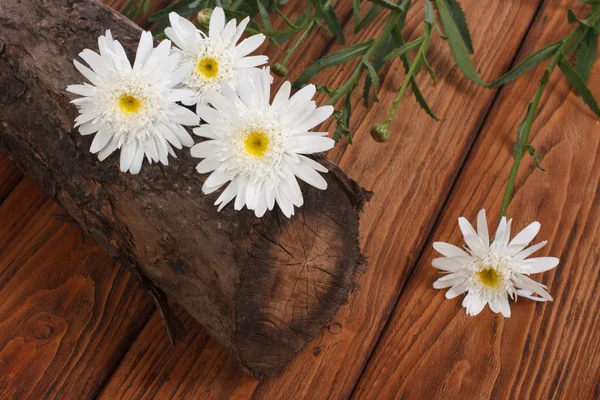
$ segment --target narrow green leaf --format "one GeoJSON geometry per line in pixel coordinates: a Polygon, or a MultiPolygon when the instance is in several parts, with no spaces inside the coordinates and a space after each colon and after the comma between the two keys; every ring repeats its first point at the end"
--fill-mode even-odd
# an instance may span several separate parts
{"type": "Polygon", "coordinates": [[[390,0],[367,0],[370,2],[389,9],[396,11],[404,12],[405,10],[396,3],[390,0]]]}
{"type": "Polygon", "coordinates": [[[302,73],[294,83],[294,87],[300,87],[306,83],[315,75],[322,70],[328,68],[343,64],[359,56],[364,55],[372,44],[374,40],[369,40],[345,48],[339,51],[323,57],[312,64],[302,73]]]}
{"type": "MultiPolygon", "coordinates": [[[[415,78],[413,76],[410,81],[411,87],[416,100],[423,110],[432,118],[437,121],[441,120],[437,117],[428,104],[421,91],[415,78]]],[[[401,34],[401,29],[396,28],[392,31],[392,35],[394,38],[398,46],[404,46],[404,40],[401,34]]],[[[407,54],[404,54],[399,56],[403,64],[406,73],[408,72],[411,66],[410,60],[407,54]]]]}
{"type": "Polygon", "coordinates": [[[396,57],[399,57],[409,52],[410,51],[420,47],[420,46],[423,41],[423,37],[419,37],[413,41],[406,44],[396,49],[387,55],[384,59],[385,63],[386,62],[396,57]]]}
{"type": "Polygon", "coordinates": [[[436,24],[435,23],[435,17],[433,7],[430,1],[429,0],[425,0],[425,8],[424,19],[425,23],[432,25],[436,24]]]}
{"type": "Polygon", "coordinates": [[[149,22],[157,22],[162,19],[166,17],[168,21],[168,14],[171,12],[176,12],[182,16],[188,16],[200,10],[202,5],[202,0],[180,0],[180,1],[154,13],[149,19],[149,22]]]}
{"type": "Polygon", "coordinates": [[[259,12],[259,16],[262,22],[264,27],[268,30],[273,30],[272,24],[271,24],[268,12],[261,0],[256,1],[259,12]]]}
{"type": "Polygon", "coordinates": [[[542,48],[529,55],[514,68],[493,82],[485,86],[491,88],[497,88],[511,81],[530,70],[542,62],[551,58],[562,44],[562,41],[557,41],[542,48]]]}
{"type": "Polygon", "coordinates": [[[436,4],[438,8],[445,33],[447,36],[451,52],[456,63],[466,77],[479,84],[485,86],[488,84],[480,78],[470,57],[470,50],[464,39],[461,35],[461,31],[450,11],[447,4],[449,0],[435,0],[436,4]]]}
{"type": "Polygon", "coordinates": [[[586,35],[576,53],[575,65],[575,69],[585,82],[589,81],[590,74],[598,54],[598,33],[591,30],[586,35]]]}
{"type": "Polygon", "coordinates": [[[330,2],[323,4],[318,0],[311,0],[314,6],[317,14],[329,27],[335,36],[338,42],[344,44],[345,40],[342,27],[335,12],[332,7],[330,2]]]}
{"type": "Polygon", "coordinates": [[[559,66],[561,70],[570,82],[575,88],[578,94],[596,115],[596,116],[600,117],[600,108],[593,94],[583,79],[571,65],[570,63],[563,58],[559,62],[559,66]]]}
{"type": "MultiPolygon", "coordinates": [[[[379,101],[378,95],[379,79],[377,72],[369,61],[363,58],[363,64],[365,65],[369,79],[372,83],[374,95],[374,101],[377,102],[379,101]]],[[[369,91],[370,93],[369,87],[365,86],[365,90],[364,95],[365,104],[369,104],[369,91]]]]}
{"type": "Polygon", "coordinates": [[[452,20],[459,34],[467,49],[469,54],[473,54],[474,51],[470,34],[468,26],[465,15],[458,1],[459,0],[439,0],[444,3],[445,7],[448,11],[449,16],[452,20]]]}
{"type": "Polygon", "coordinates": [[[373,21],[378,15],[382,10],[383,8],[375,4],[373,4],[371,8],[369,10],[357,25],[355,25],[355,33],[357,33],[373,21]]]}
{"type": "Polygon", "coordinates": [[[355,27],[359,24],[361,17],[360,4],[360,0],[353,0],[353,11],[354,23],[355,27]]]}

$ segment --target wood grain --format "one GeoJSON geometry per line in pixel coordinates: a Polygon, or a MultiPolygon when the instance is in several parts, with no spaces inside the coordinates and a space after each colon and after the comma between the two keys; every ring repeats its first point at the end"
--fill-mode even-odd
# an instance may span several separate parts
{"type": "MultiPolygon", "coordinates": [[[[568,398],[587,399],[598,398],[600,369],[597,310],[600,305],[600,294],[597,289],[600,276],[598,265],[600,250],[600,211],[598,207],[598,186],[600,182],[599,123],[578,97],[569,89],[565,79],[557,69],[551,80],[533,131],[533,144],[541,154],[546,173],[536,169],[532,159],[528,157],[518,175],[515,195],[508,216],[514,218],[513,233],[535,220],[541,221],[542,228],[536,242],[546,239],[550,242],[539,254],[558,256],[562,260],[557,269],[533,277],[549,286],[555,302],[542,304],[523,299],[512,305],[512,317],[506,320],[486,309],[476,318],[468,317],[461,306],[462,297],[444,301],[444,293],[431,288],[438,272],[431,266],[431,259],[438,256],[428,244],[367,367],[355,393],[355,398],[568,398]]],[[[463,243],[456,221],[461,214],[473,221],[479,208],[489,209],[488,220],[495,231],[503,190],[512,162],[511,152],[518,124],[535,92],[543,67],[534,72],[503,89],[434,232],[432,241],[443,240],[459,245],[463,243]]],[[[575,1],[562,0],[545,5],[527,40],[522,56],[566,35],[574,28],[567,25],[563,11],[572,6],[581,16],[585,7],[575,1]]],[[[600,93],[599,68],[595,68],[590,84],[593,93],[600,93]]]]}
{"type": "MultiPolygon", "coordinates": [[[[333,151],[330,156],[340,159],[345,168],[358,177],[377,193],[364,218],[363,241],[370,256],[370,270],[359,279],[360,288],[352,295],[350,305],[345,306],[328,329],[295,359],[282,375],[260,383],[254,394],[257,398],[321,397],[340,398],[349,397],[363,365],[387,317],[424,241],[471,143],[479,129],[495,94],[466,82],[452,65],[448,54],[438,51],[434,56],[433,63],[441,77],[439,86],[423,85],[434,107],[447,120],[439,124],[432,122],[409,98],[403,105],[402,116],[393,127],[396,134],[386,146],[373,143],[368,134],[369,125],[384,116],[386,106],[380,105],[372,109],[359,105],[360,99],[357,94],[355,121],[361,121],[355,145],[333,151]],[[436,159],[428,156],[437,151],[441,156],[436,159]]],[[[476,39],[486,34],[505,39],[496,43],[476,44],[478,52],[476,62],[484,76],[490,78],[498,75],[510,65],[538,4],[526,1],[516,2],[510,8],[491,1],[484,7],[475,2],[463,2],[476,39]],[[492,19],[497,20],[499,14],[504,23],[491,24],[492,19]]],[[[394,98],[388,86],[397,87],[402,76],[396,64],[390,70],[381,103],[389,105],[394,98]]],[[[341,70],[324,73],[316,79],[336,85],[353,72],[348,66],[341,70]]],[[[420,30],[419,15],[422,10],[416,5],[408,22],[408,33],[420,30]]],[[[232,373],[220,371],[206,379],[210,382],[220,382],[224,387],[235,383],[228,380],[232,373]]],[[[383,18],[373,24],[374,28],[351,40],[357,42],[381,29],[383,18]]],[[[115,377],[128,370],[120,368],[115,377]]],[[[351,38],[352,26],[345,29],[351,38]]],[[[135,375],[136,369],[124,375],[135,375]]],[[[437,41],[433,49],[440,48],[437,41]]]]}
{"type": "MultiPolygon", "coordinates": [[[[435,87],[420,77],[424,92],[434,109],[445,119],[438,123],[431,120],[408,96],[391,127],[391,139],[387,145],[376,144],[368,134],[371,123],[383,121],[394,96],[389,87],[399,88],[403,76],[397,63],[390,69],[381,96],[381,104],[368,108],[358,105],[360,98],[356,98],[355,121],[359,121],[355,143],[332,155],[350,175],[376,194],[368,205],[361,221],[361,242],[369,260],[369,270],[358,279],[359,289],[354,292],[349,303],[339,311],[330,329],[325,331],[298,356],[293,361],[280,377],[262,382],[255,393],[258,398],[320,397],[345,398],[349,396],[414,264],[473,141],[497,92],[479,87],[465,79],[453,64],[444,44],[436,37],[432,47],[431,61],[440,81],[435,87]]],[[[486,0],[482,1],[461,1],[469,20],[476,47],[475,61],[481,75],[490,80],[508,69],[539,3],[527,0],[507,3],[486,0]],[[499,39],[482,41],[483,37],[499,39]]],[[[420,1],[412,8],[407,21],[407,32],[420,32],[422,13],[420,1]]],[[[331,75],[332,85],[337,86],[350,71],[331,75]]],[[[381,19],[372,25],[381,29],[384,23],[381,19]]],[[[372,31],[364,34],[372,36],[372,31]]]]}
{"type": "Polygon", "coordinates": [[[133,339],[137,336],[150,315],[152,308],[148,298],[137,286],[126,271],[119,268],[79,228],[56,219],[54,214],[65,214],[64,210],[50,200],[34,182],[25,177],[0,207],[0,313],[0,398],[91,398],[96,394],[133,339]]]}
{"type": "Polygon", "coordinates": [[[6,155],[0,153],[0,203],[4,202],[3,201],[22,178],[22,174],[18,170],[10,161],[6,155]]]}

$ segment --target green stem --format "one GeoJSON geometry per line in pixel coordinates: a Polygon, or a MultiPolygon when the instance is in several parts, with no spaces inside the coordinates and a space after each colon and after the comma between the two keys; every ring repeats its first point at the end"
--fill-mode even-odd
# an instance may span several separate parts
{"type": "MultiPolygon", "coordinates": [[[[364,59],[370,59],[377,50],[391,34],[393,30],[404,13],[408,10],[411,0],[403,0],[399,5],[403,11],[394,11],[392,15],[380,36],[372,44],[364,55],[364,59]]],[[[332,95],[327,103],[329,105],[335,105],[338,101],[338,100],[344,96],[356,86],[365,69],[365,63],[360,62],[348,81],[332,95]]]]}
{"type": "Polygon", "coordinates": [[[298,38],[296,42],[294,43],[290,49],[286,51],[284,57],[280,63],[284,66],[287,62],[291,56],[302,42],[306,39],[312,30],[316,22],[316,18],[312,18],[311,17],[310,22],[306,28],[298,38]]]}
{"type": "MultiPolygon", "coordinates": [[[[500,213],[501,217],[505,217],[507,212],[514,188],[516,178],[520,165],[525,154],[529,137],[543,93],[555,68],[561,59],[567,54],[576,49],[586,36],[590,28],[580,26],[564,39],[562,44],[556,51],[549,65],[545,70],[533,100],[528,106],[528,110],[524,119],[519,126],[518,133],[518,139],[513,151],[514,160],[504,194],[500,213]]],[[[593,26],[600,17],[600,7],[596,7],[590,11],[588,17],[589,25],[593,26]]]]}

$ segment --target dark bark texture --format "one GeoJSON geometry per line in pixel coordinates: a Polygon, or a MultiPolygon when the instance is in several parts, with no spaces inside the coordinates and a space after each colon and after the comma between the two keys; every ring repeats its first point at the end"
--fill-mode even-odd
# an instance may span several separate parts
{"type": "Polygon", "coordinates": [[[65,91],[66,85],[84,81],[71,62],[83,48],[97,49],[97,39],[108,27],[130,53],[135,50],[141,29],[114,11],[92,0],[0,0],[0,144],[18,167],[38,181],[104,249],[137,274],[159,304],[169,327],[176,331],[166,309],[165,292],[183,305],[239,363],[243,368],[256,376],[265,376],[277,371],[331,320],[354,286],[355,271],[365,262],[358,244],[358,219],[360,210],[368,194],[324,158],[317,159],[328,167],[328,190],[321,191],[302,185],[306,203],[293,218],[287,219],[277,210],[258,220],[249,211],[235,212],[230,204],[219,214],[213,203],[218,195],[204,196],[200,190],[205,177],[193,169],[199,160],[189,157],[189,150],[179,151],[167,166],[145,164],[140,175],[135,176],[118,171],[118,151],[101,164],[89,151],[92,136],[81,136],[72,127],[78,110],[68,102],[73,98],[65,91]]]}

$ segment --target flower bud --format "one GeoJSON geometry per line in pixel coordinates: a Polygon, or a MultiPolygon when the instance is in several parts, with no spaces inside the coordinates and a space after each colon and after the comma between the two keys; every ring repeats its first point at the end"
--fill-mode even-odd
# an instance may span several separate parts
{"type": "Polygon", "coordinates": [[[386,142],[388,141],[389,137],[389,133],[388,126],[385,124],[377,124],[372,126],[370,130],[371,135],[374,140],[381,143],[386,142]]]}
{"type": "Polygon", "coordinates": [[[283,64],[279,63],[276,63],[271,66],[271,70],[273,74],[280,77],[284,77],[286,76],[288,72],[287,68],[283,64]]]}
{"type": "Polygon", "coordinates": [[[206,27],[208,27],[210,23],[211,16],[213,11],[209,8],[204,8],[206,9],[203,9],[197,13],[197,20],[200,25],[206,27]]]}

